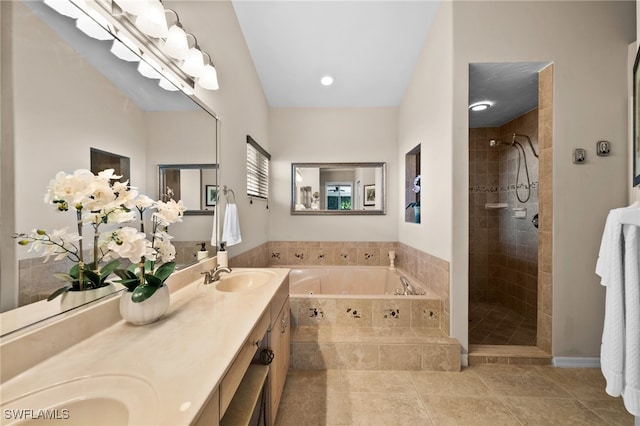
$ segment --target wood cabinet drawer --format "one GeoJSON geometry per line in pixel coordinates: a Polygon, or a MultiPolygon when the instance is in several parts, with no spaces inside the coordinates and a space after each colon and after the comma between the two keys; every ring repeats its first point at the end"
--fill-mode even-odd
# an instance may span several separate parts
{"type": "Polygon", "coordinates": [[[255,354],[260,342],[267,331],[270,319],[269,310],[267,310],[258,321],[256,325],[227,372],[220,385],[220,419],[224,415],[250,364],[252,359],[255,354]]]}

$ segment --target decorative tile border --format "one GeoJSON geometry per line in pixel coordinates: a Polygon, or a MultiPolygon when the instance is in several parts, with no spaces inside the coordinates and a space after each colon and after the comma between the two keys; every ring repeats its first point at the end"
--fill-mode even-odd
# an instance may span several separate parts
{"type": "Polygon", "coordinates": [[[513,191],[517,189],[528,189],[529,187],[532,189],[537,189],[539,185],[539,181],[535,181],[530,183],[530,185],[525,184],[525,183],[505,185],[497,186],[472,186],[468,189],[470,193],[501,193],[513,191]]]}

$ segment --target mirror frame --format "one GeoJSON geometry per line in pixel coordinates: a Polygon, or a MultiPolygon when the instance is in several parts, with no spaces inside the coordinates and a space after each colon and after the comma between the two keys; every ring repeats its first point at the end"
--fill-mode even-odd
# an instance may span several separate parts
{"type": "Polygon", "coordinates": [[[633,103],[632,107],[633,121],[633,136],[632,155],[633,159],[632,170],[632,187],[640,185],[640,103],[640,93],[637,92],[640,90],[640,74],[639,70],[640,60],[640,50],[638,50],[634,63],[633,72],[633,103]]]}
{"type": "MultiPolygon", "coordinates": [[[[196,169],[199,170],[218,170],[220,165],[216,163],[214,164],[158,164],[158,200],[162,197],[165,179],[164,181],[163,171],[169,169],[192,170],[196,169]]],[[[192,215],[214,215],[215,211],[215,205],[211,210],[193,209],[187,210],[183,213],[187,216],[192,215]]]]}
{"type": "Polygon", "coordinates": [[[330,163],[291,163],[291,198],[290,215],[310,216],[345,215],[385,215],[387,203],[386,198],[386,162],[340,162],[330,163]],[[381,195],[382,201],[382,208],[375,210],[295,210],[296,192],[296,169],[299,168],[315,168],[353,168],[362,167],[373,168],[382,167],[381,195]]]}

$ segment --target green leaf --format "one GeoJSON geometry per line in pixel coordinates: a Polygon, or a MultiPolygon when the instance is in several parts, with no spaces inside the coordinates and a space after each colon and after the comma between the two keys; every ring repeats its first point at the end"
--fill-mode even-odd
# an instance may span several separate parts
{"type": "Polygon", "coordinates": [[[157,287],[146,284],[138,286],[132,293],[131,299],[134,303],[138,303],[142,302],[152,296],[156,291],[159,288],[157,287]]]}
{"type": "Polygon", "coordinates": [[[132,271],[120,269],[117,269],[113,271],[117,276],[123,280],[127,280],[136,278],[136,275],[132,271]]]}
{"type": "Polygon", "coordinates": [[[77,277],[72,277],[74,276],[64,273],[54,273],[53,276],[60,280],[65,281],[71,283],[73,283],[77,281],[77,277]]]}
{"type": "Polygon", "coordinates": [[[146,274],[145,277],[146,282],[150,285],[157,288],[161,286],[163,282],[162,280],[152,274],[146,274]]]}
{"type": "Polygon", "coordinates": [[[119,267],[120,263],[118,260],[113,260],[101,268],[100,273],[103,282],[112,272],[113,272],[119,267]]]}
{"type": "Polygon", "coordinates": [[[163,282],[174,272],[176,266],[176,262],[169,262],[160,266],[157,270],[154,275],[163,282]]]}
{"type": "Polygon", "coordinates": [[[62,287],[53,292],[47,299],[47,301],[50,301],[54,299],[60,295],[67,292],[68,291],[73,287],[71,286],[66,286],[62,287]]]}
{"type": "Polygon", "coordinates": [[[101,278],[100,275],[95,272],[91,270],[85,269],[84,271],[84,275],[85,281],[88,281],[94,285],[94,287],[99,287],[101,282],[101,278]]]}

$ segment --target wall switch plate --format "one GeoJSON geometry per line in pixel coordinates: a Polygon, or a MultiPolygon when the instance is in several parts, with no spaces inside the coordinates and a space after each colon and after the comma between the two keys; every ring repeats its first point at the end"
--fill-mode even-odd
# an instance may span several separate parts
{"type": "Polygon", "coordinates": [[[607,156],[609,155],[611,150],[611,143],[605,140],[602,140],[597,142],[596,147],[596,151],[598,156],[607,156]]]}
{"type": "Polygon", "coordinates": [[[576,148],[573,152],[573,163],[577,164],[581,164],[585,163],[586,159],[586,152],[584,149],[580,148],[576,148]]]}

